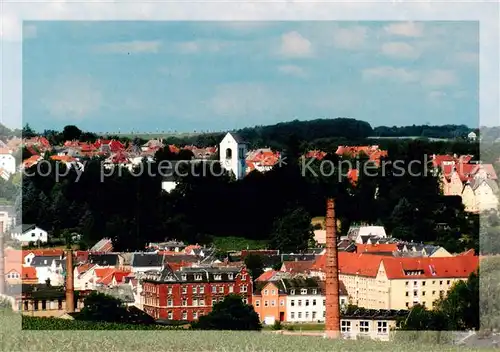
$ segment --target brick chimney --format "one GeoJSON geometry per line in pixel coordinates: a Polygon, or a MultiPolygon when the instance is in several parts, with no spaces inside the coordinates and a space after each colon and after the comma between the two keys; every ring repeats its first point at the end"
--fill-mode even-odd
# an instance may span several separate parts
{"type": "Polygon", "coordinates": [[[325,332],[327,337],[332,338],[340,338],[340,315],[339,292],[338,263],[337,241],[335,212],[334,205],[334,199],[327,199],[326,230],[326,309],[325,332]]]}
{"type": "Polygon", "coordinates": [[[74,312],[75,308],[74,303],[74,283],[73,276],[74,272],[73,265],[73,253],[71,249],[66,252],[66,312],[70,313],[74,312]]]}
{"type": "Polygon", "coordinates": [[[4,226],[3,222],[0,222],[0,294],[4,294],[5,292],[5,266],[4,237],[4,232],[3,230],[4,226]]]}

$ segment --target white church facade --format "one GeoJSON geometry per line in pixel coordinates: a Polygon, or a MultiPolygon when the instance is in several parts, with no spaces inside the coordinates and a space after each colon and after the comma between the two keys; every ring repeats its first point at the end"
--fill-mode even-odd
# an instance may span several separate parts
{"type": "MultiPolygon", "coordinates": [[[[247,144],[241,138],[241,137],[234,133],[227,133],[220,143],[219,146],[219,162],[224,170],[234,175],[235,179],[239,180],[246,176],[246,166],[247,144]]],[[[178,183],[174,174],[178,169],[176,166],[177,163],[193,162],[197,162],[200,160],[193,160],[191,161],[172,162],[171,166],[164,176],[162,183],[162,189],[168,193],[169,193],[175,189],[178,183]]]]}

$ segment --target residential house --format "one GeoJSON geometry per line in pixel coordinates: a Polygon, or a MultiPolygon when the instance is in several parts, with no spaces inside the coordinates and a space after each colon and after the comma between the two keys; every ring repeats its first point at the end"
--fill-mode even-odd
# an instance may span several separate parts
{"type": "Polygon", "coordinates": [[[79,265],[74,268],[74,276],[73,274],[74,282],[74,286],[75,290],[87,290],[95,288],[94,282],[96,277],[95,270],[100,267],[95,264],[85,263],[80,265],[79,265]]]}
{"type": "Polygon", "coordinates": [[[7,284],[12,285],[25,283],[23,284],[37,284],[38,280],[37,276],[36,269],[33,267],[22,266],[10,263],[6,263],[5,268],[5,280],[7,284]]]}
{"type": "Polygon", "coordinates": [[[40,228],[33,224],[23,224],[17,226],[11,230],[11,237],[16,240],[24,244],[40,242],[43,243],[48,243],[48,232],[40,228]]]}
{"type": "Polygon", "coordinates": [[[14,174],[16,171],[16,161],[14,156],[12,152],[12,150],[5,148],[0,148],[0,169],[4,170],[10,174],[14,174]]]}
{"type": "MultiPolygon", "coordinates": [[[[408,309],[417,304],[423,304],[431,310],[435,301],[446,294],[455,282],[467,280],[470,274],[478,269],[479,260],[477,256],[427,257],[400,257],[386,256],[364,253],[359,253],[338,252],[339,278],[345,285],[352,304],[369,309],[408,309]]],[[[311,275],[317,276],[324,279],[326,256],[321,256],[311,268],[311,275]]]]}
{"type": "Polygon", "coordinates": [[[468,140],[472,142],[475,142],[477,139],[477,135],[476,133],[472,131],[473,132],[470,132],[467,136],[468,140]]]}
{"type": "Polygon", "coordinates": [[[161,271],[147,272],[143,280],[143,303],[144,311],[156,319],[191,321],[196,320],[202,315],[206,315],[211,311],[214,304],[221,301],[229,294],[239,294],[243,297],[243,301],[248,304],[252,304],[252,280],[244,267],[185,267],[178,270],[172,270],[168,265],[161,271]]]}
{"type": "Polygon", "coordinates": [[[7,232],[12,228],[16,226],[16,214],[15,210],[13,206],[1,205],[0,206],[0,220],[3,224],[3,233],[7,232]]]}
{"type": "Polygon", "coordinates": [[[373,340],[388,341],[391,339],[391,331],[397,327],[399,320],[408,316],[408,310],[396,310],[362,309],[357,309],[353,311],[349,311],[349,310],[341,312],[340,320],[341,334],[343,338],[348,339],[369,338],[373,340]]]}
{"type": "Polygon", "coordinates": [[[148,271],[155,270],[159,271],[163,269],[164,261],[164,256],[160,254],[154,253],[134,253],[132,260],[132,273],[140,272],[144,272],[148,271]]]}
{"type": "Polygon", "coordinates": [[[22,258],[22,263],[25,265],[30,266],[31,263],[34,257],[56,257],[60,258],[64,256],[64,250],[60,249],[35,249],[31,250],[23,250],[21,253],[22,258]]]}
{"type": "Polygon", "coordinates": [[[268,148],[262,148],[256,150],[250,151],[246,157],[246,172],[247,174],[255,170],[262,172],[266,172],[271,170],[277,164],[280,159],[280,152],[275,152],[268,148]]]}
{"type": "Polygon", "coordinates": [[[476,177],[472,180],[467,182],[464,187],[462,195],[462,200],[466,211],[477,213],[485,211],[498,209],[499,201],[498,185],[493,179],[476,177]]]}
{"type": "Polygon", "coordinates": [[[45,256],[41,257],[35,256],[31,262],[29,266],[35,268],[37,275],[38,283],[46,283],[49,279],[52,286],[64,285],[64,273],[66,269],[66,262],[64,258],[57,256],[45,256]]]}

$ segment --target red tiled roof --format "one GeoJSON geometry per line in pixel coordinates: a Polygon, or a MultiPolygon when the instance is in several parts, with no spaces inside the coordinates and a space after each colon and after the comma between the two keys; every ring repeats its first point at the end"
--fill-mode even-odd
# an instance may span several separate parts
{"type": "Polygon", "coordinates": [[[32,253],[36,256],[61,256],[64,254],[64,250],[60,249],[36,249],[32,250],[22,250],[22,256],[23,258],[27,256],[28,254],[32,253]]]}
{"type": "MultiPolygon", "coordinates": [[[[370,254],[338,252],[339,270],[341,274],[376,277],[380,264],[383,263],[387,277],[390,279],[421,278],[466,278],[471,273],[477,270],[479,262],[478,256],[471,256],[439,257],[435,258],[423,257],[416,258],[410,257],[389,257],[370,254]],[[415,271],[418,270],[423,270],[423,274],[419,275],[405,275],[405,271],[415,271]]],[[[326,260],[326,254],[319,257],[312,267],[312,270],[320,271],[324,271],[326,260]]]]}
{"type": "Polygon", "coordinates": [[[282,271],[293,273],[304,273],[308,271],[313,267],[314,261],[285,261],[283,262],[282,271]]]}
{"type": "Polygon", "coordinates": [[[350,169],[347,174],[347,177],[350,182],[354,185],[357,184],[359,176],[359,171],[356,169],[350,169]]]}
{"type": "Polygon", "coordinates": [[[269,270],[261,274],[255,281],[263,281],[261,282],[269,281],[278,271],[273,270],[269,270]]]}
{"type": "Polygon", "coordinates": [[[80,265],[76,268],[77,270],[77,272],[79,275],[84,273],[88,271],[96,265],[94,264],[89,263],[85,263],[80,265]]]}
{"type": "Polygon", "coordinates": [[[328,153],[318,150],[310,150],[312,151],[308,151],[305,156],[307,158],[314,158],[320,160],[322,160],[327,154],[328,153]]]}
{"type": "Polygon", "coordinates": [[[356,248],[358,253],[367,252],[391,252],[398,251],[398,245],[395,243],[391,244],[356,244],[356,248]]]}

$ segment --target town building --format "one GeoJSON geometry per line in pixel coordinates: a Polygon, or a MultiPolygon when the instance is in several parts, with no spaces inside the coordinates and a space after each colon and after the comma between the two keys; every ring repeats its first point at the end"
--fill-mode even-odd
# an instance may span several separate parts
{"type": "Polygon", "coordinates": [[[220,155],[220,162],[222,167],[229,172],[233,172],[235,179],[242,179],[246,174],[246,165],[247,145],[240,136],[235,133],[227,133],[226,135],[220,143],[219,147],[220,155]]]}
{"type": "MultiPolygon", "coordinates": [[[[338,252],[339,278],[344,284],[348,292],[350,304],[369,309],[408,309],[417,304],[421,304],[432,310],[435,300],[445,296],[455,282],[467,280],[470,274],[477,271],[479,263],[478,257],[473,255],[467,255],[447,257],[397,257],[360,253],[338,252]]],[[[310,275],[324,278],[326,263],[326,256],[321,256],[311,268],[310,275]]]]}
{"type": "Polygon", "coordinates": [[[0,205],[0,221],[3,225],[3,229],[4,233],[8,231],[12,228],[16,226],[16,215],[15,210],[13,206],[4,205],[0,205]]]}
{"type": "Polygon", "coordinates": [[[11,230],[11,237],[16,240],[21,242],[22,244],[37,243],[37,242],[46,243],[48,242],[48,233],[44,230],[33,224],[23,224],[17,226],[11,230]]]}
{"type": "Polygon", "coordinates": [[[251,278],[244,267],[183,267],[175,271],[167,265],[163,270],[146,272],[142,281],[143,307],[145,312],[157,319],[164,320],[175,320],[190,321],[197,320],[201,315],[205,315],[211,311],[214,304],[221,301],[229,294],[240,294],[244,302],[248,304],[252,304],[252,292],[253,288],[251,278]]]}
{"type": "Polygon", "coordinates": [[[4,170],[8,173],[13,175],[16,171],[16,161],[14,156],[12,152],[12,150],[5,148],[0,148],[0,169],[4,170]]]}
{"type": "Polygon", "coordinates": [[[341,312],[340,322],[341,328],[341,334],[343,338],[348,339],[369,338],[373,340],[389,341],[391,337],[391,331],[397,327],[399,320],[408,316],[409,312],[408,310],[381,310],[359,309],[359,308],[349,312],[349,310],[341,312]]]}

